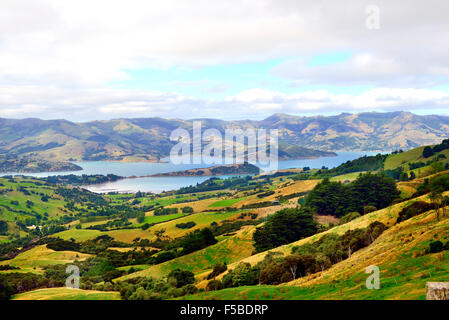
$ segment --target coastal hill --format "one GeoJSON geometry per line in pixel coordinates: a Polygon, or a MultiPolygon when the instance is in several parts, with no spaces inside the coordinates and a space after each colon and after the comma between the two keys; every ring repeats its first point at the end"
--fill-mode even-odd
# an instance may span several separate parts
{"type": "Polygon", "coordinates": [[[226,175],[249,174],[259,175],[260,170],[257,166],[247,163],[242,164],[220,165],[207,168],[193,169],[182,171],[163,173],[155,174],[150,177],[164,177],[187,176],[217,176],[226,175]]]}
{"type": "MultiPolygon", "coordinates": [[[[330,156],[329,151],[381,151],[402,149],[406,150],[420,146],[438,143],[449,135],[449,116],[422,116],[404,112],[393,112],[389,113],[369,113],[351,114],[345,113],[334,116],[317,116],[305,117],[282,114],[276,114],[260,121],[247,120],[235,121],[227,121],[201,118],[203,131],[213,128],[222,133],[227,129],[255,129],[262,128],[279,130],[279,158],[284,159],[293,159],[326,156],[330,156]]],[[[0,153],[16,156],[31,156],[52,161],[91,160],[146,161],[158,161],[168,156],[171,148],[175,143],[169,139],[171,132],[178,128],[185,129],[191,133],[193,120],[150,118],[138,118],[76,123],[65,120],[15,119],[0,119],[0,153]]]]}
{"type": "Polygon", "coordinates": [[[17,158],[9,156],[0,156],[0,172],[5,173],[11,172],[18,173],[27,173],[50,172],[79,171],[83,169],[75,164],[67,162],[51,161],[34,159],[26,158],[28,157],[17,158]]]}
{"type": "MultiPolygon", "coordinates": [[[[70,299],[192,299],[197,300],[258,299],[426,299],[426,283],[447,281],[449,245],[449,139],[440,144],[373,156],[364,156],[331,169],[283,170],[280,174],[212,179],[185,188],[159,193],[96,194],[79,187],[69,178],[46,179],[27,177],[0,178],[0,286],[3,299],[67,299],[66,278],[66,264],[74,264],[85,270],[80,279],[81,288],[70,299]],[[381,290],[369,290],[367,286],[368,271],[374,265],[381,270],[381,290]]],[[[238,168],[218,168],[227,173],[238,168]]],[[[98,176],[80,179],[102,179],[98,176]]]]}

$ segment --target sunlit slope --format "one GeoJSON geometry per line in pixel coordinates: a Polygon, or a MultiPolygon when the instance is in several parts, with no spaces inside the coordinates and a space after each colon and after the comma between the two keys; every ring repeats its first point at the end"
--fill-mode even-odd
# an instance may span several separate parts
{"type": "Polygon", "coordinates": [[[156,265],[150,267],[144,270],[115,279],[119,281],[137,277],[147,277],[149,276],[159,278],[166,276],[173,270],[178,268],[191,271],[196,274],[200,274],[211,269],[216,265],[225,263],[230,264],[234,262],[250,256],[254,250],[252,238],[255,226],[246,226],[234,235],[227,238],[221,241],[216,244],[181,257],[156,265]]]}
{"type": "Polygon", "coordinates": [[[63,288],[50,288],[40,289],[19,294],[13,296],[12,300],[120,300],[120,293],[118,292],[99,291],[74,289],[62,287],[63,288]]]}
{"type": "MultiPolygon", "coordinates": [[[[425,283],[431,281],[447,281],[449,276],[448,251],[429,255],[425,253],[431,241],[439,240],[444,242],[449,240],[449,217],[444,217],[441,221],[437,220],[435,211],[430,211],[393,226],[387,230],[371,245],[354,253],[350,258],[334,265],[330,269],[278,286],[265,286],[243,287],[198,294],[186,299],[206,299],[210,298],[219,299],[425,299],[425,283]],[[366,289],[365,281],[368,276],[365,272],[367,266],[374,265],[380,267],[381,290],[370,290],[366,289]]],[[[380,221],[391,226],[396,221],[399,211],[412,201],[407,201],[386,209],[377,211],[357,219],[345,225],[336,227],[328,231],[294,243],[271,250],[289,254],[293,246],[313,242],[326,233],[333,232],[341,234],[350,229],[362,228],[374,221],[380,221]]],[[[265,256],[265,252],[242,260],[253,265],[265,256]]],[[[413,200],[428,201],[427,195],[413,200]]],[[[238,261],[228,267],[236,267],[238,261]]],[[[199,285],[204,286],[204,282],[199,285]]]]}
{"type": "Polygon", "coordinates": [[[71,251],[55,251],[46,247],[46,245],[40,245],[21,253],[14,258],[13,259],[0,262],[0,265],[8,265],[18,267],[22,270],[30,271],[42,269],[44,267],[50,265],[62,264],[71,263],[76,260],[81,261],[86,259],[92,255],[71,251]]]}

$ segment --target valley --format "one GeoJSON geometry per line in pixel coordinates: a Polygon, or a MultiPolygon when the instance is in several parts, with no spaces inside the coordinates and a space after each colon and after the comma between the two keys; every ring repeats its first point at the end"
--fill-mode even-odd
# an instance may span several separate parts
{"type": "Polygon", "coordinates": [[[433,146],[360,157],[332,167],[306,167],[280,170],[272,174],[258,174],[229,177],[206,177],[203,182],[165,192],[93,193],[81,187],[83,179],[119,179],[113,176],[78,177],[0,177],[0,285],[2,294],[13,299],[189,299],[424,299],[426,281],[446,281],[448,276],[449,218],[447,211],[449,191],[449,142],[446,140],[433,146]],[[80,270],[80,290],[72,291],[65,288],[65,267],[75,264],[80,270]],[[366,268],[371,265],[380,267],[381,290],[368,290],[365,286],[366,268]]]}

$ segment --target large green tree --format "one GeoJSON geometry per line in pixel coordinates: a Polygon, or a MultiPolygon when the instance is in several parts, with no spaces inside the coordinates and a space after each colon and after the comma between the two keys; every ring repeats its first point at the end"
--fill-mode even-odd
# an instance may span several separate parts
{"type": "Polygon", "coordinates": [[[261,227],[257,228],[253,236],[255,243],[256,250],[259,252],[263,251],[289,243],[293,242],[312,235],[316,233],[317,229],[316,222],[315,224],[313,211],[308,208],[288,208],[281,210],[269,217],[265,224],[261,227]]]}
{"type": "Polygon", "coordinates": [[[364,206],[373,206],[379,209],[385,208],[391,204],[393,200],[399,197],[400,193],[397,188],[394,180],[383,175],[368,174],[362,174],[353,182],[347,185],[337,182],[332,182],[326,179],[316,186],[309,194],[306,201],[306,205],[321,215],[332,215],[337,217],[341,217],[351,212],[364,212],[364,206]]]}

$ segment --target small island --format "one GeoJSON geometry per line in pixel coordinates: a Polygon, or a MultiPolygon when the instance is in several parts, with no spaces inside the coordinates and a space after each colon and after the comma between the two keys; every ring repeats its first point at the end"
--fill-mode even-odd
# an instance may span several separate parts
{"type": "Polygon", "coordinates": [[[241,163],[243,164],[220,165],[207,168],[203,168],[193,169],[182,171],[155,174],[148,177],[170,177],[193,176],[212,176],[235,175],[257,175],[260,173],[260,169],[256,166],[252,164],[248,163],[241,163]]]}

